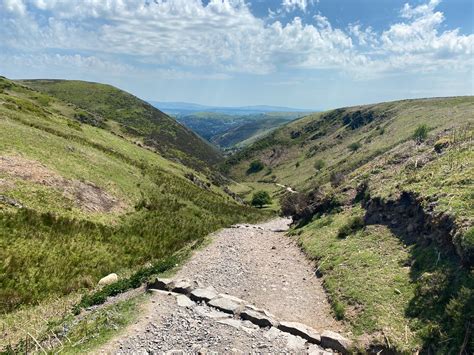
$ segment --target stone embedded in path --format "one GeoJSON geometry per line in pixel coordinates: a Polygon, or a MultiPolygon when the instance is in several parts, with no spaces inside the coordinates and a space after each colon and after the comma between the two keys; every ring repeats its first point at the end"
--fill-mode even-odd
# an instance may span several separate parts
{"type": "Polygon", "coordinates": [[[352,346],[352,342],[348,339],[345,338],[341,335],[332,331],[326,330],[321,334],[321,346],[324,348],[330,348],[340,352],[344,354],[349,354],[352,346]]]}
{"type": "Polygon", "coordinates": [[[196,313],[203,317],[205,317],[217,320],[222,319],[227,319],[231,317],[232,316],[227,313],[222,312],[214,309],[203,306],[197,306],[193,309],[197,312],[196,313]]]}
{"type": "Polygon", "coordinates": [[[271,326],[278,327],[278,321],[268,313],[264,311],[260,311],[247,307],[239,313],[242,319],[251,321],[253,323],[261,327],[273,327],[271,326]]]}
{"type": "Polygon", "coordinates": [[[285,322],[281,321],[278,328],[282,331],[301,337],[312,343],[316,344],[320,344],[321,340],[321,337],[319,333],[313,329],[303,324],[295,322],[285,322]]]}
{"type": "Polygon", "coordinates": [[[198,302],[202,301],[207,302],[208,302],[217,297],[219,295],[213,289],[207,288],[205,289],[199,288],[194,290],[190,293],[190,295],[191,299],[198,302]]]}
{"type": "Polygon", "coordinates": [[[242,307],[242,302],[239,302],[235,300],[236,298],[230,296],[228,297],[224,297],[220,294],[219,297],[217,297],[208,302],[209,305],[218,309],[222,311],[223,312],[231,314],[238,314],[242,307]]]}
{"type": "Polygon", "coordinates": [[[185,295],[179,294],[176,298],[178,306],[182,307],[191,308],[195,306],[196,304],[189,298],[185,295]]]}
{"type": "Polygon", "coordinates": [[[318,346],[319,345],[312,345],[311,344],[307,350],[307,354],[310,355],[333,355],[335,354],[331,351],[328,351],[318,346]]]}
{"type": "Polygon", "coordinates": [[[290,349],[296,352],[299,352],[304,349],[306,350],[306,340],[298,336],[293,335],[288,333],[283,333],[285,338],[286,338],[286,346],[290,349]]]}
{"type": "Polygon", "coordinates": [[[173,292],[175,292],[183,294],[188,294],[193,291],[196,287],[197,285],[194,284],[187,280],[179,280],[174,283],[174,287],[172,289],[173,292]]]}
{"type": "Polygon", "coordinates": [[[172,279],[164,278],[158,278],[158,277],[153,281],[148,283],[147,288],[150,289],[155,289],[159,290],[170,291],[172,290],[174,286],[174,282],[172,279]]]}
{"type": "Polygon", "coordinates": [[[232,318],[228,318],[226,319],[218,320],[217,323],[228,325],[236,329],[242,330],[249,334],[253,333],[258,327],[252,324],[252,325],[257,328],[250,327],[245,325],[245,323],[239,320],[232,318]]]}

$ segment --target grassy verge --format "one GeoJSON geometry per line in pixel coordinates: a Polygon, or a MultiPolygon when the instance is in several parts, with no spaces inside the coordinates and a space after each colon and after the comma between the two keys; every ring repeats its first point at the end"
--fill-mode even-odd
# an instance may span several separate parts
{"type": "Polygon", "coordinates": [[[464,269],[456,262],[440,253],[436,246],[405,245],[390,229],[383,225],[360,226],[347,234],[347,230],[356,225],[352,222],[364,213],[360,207],[353,207],[334,214],[323,215],[300,229],[293,230],[292,234],[297,238],[308,255],[318,262],[318,272],[322,275],[324,284],[329,296],[335,316],[345,322],[364,347],[368,345],[378,344],[399,352],[409,353],[422,349],[440,351],[444,353],[457,353],[463,348],[469,348],[472,344],[464,344],[474,313],[472,304],[474,279],[471,271],[464,269]]]}
{"type": "Polygon", "coordinates": [[[92,352],[116,335],[124,328],[138,318],[140,314],[140,305],[148,296],[146,293],[138,296],[97,309],[79,318],[69,314],[61,318],[50,320],[47,325],[44,333],[37,335],[27,334],[15,347],[7,346],[2,354],[9,355],[32,352],[50,352],[68,354],[75,354],[92,352]]]}

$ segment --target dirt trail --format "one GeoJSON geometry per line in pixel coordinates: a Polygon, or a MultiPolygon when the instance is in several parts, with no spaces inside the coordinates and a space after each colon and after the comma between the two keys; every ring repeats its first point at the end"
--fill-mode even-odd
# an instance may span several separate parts
{"type": "MultiPolygon", "coordinates": [[[[284,231],[288,229],[289,220],[280,218],[265,223],[253,225],[239,225],[221,231],[211,236],[212,242],[205,248],[195,253],[192,257],[173,278],[181,278],[196,281],[204,287],[212,286],[219,292],[238,297],[256,306],[267,310],[279,319],[303,323],[319,331],[326,329],[342,331],[341,325],[333,319],[320,281],[314,275],[314,267],[305,257],[295,243],[285,236],[284,231]]],[[[324,353],[318,346],[309,347],[301,338],[282,333],[274,328],[268,329],[258,328],[248,322],[240,322],[221,317],[206,305],[178,305],[175,297],[162,292],[155,292],[152,297],[143,317],[120,337],[101,349],[101,353],[131,353],[162,352],[170,350],[181,350],[185,352],[208,351],[216,351],[220,353],[251,352],[263,352],[324,353]]]]}

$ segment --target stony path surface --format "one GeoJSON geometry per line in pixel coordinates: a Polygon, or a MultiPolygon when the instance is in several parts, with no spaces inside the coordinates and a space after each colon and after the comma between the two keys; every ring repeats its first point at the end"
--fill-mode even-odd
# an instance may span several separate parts
{"type": "Polygon", "coordinates": [[[214,237],[213,243],[206,248],[197,252],[181,270],[176,277],[196,280],[206,286],[212,285],[220,292],[229,294],[241,298],[269,311],[279,318],[304,323],[318,330],[326,329],[341,330],[339,325],[330,314],[330,308],[320,281],[315,277],[314,267],[306,258],[295,243],[281,232],[288,229],[289,219],[278,218],[266,223],[254,225],[239,225],[234,228],[224,229],[214,237]]]}
{"type": "MultiPolygon", "coordinates": [[[[204,287],[212,286],[218,292],[242,298],[257,307],[266,309],[280,319],[303,323],[317,330],[329,329],[341,332],[341,326],[332,318],[327,300],[319,280],[314,275],[314,267],[307,260],[297,246],[283,232],[288,228],[289,220],[279,218],[265,223],[254,225],[239,225],[220,231],[212,236],[212,242],[205,248],[195,253],[174,278],[194,280],[204,287]]],[[[101,349],[100,353],[164,353],[170,351],[177,354],[181,351],[185,353],[305,353],[324,354],[323,349],[305,342],[302,338],[281,332],[275,328],[260,328],[247,321],[238,320],[215,310],[204,303],[188,304],[185,295],[180,303],[175,296],[165,292],[154,292],[140,320],[129,328],[124,334],[101,349]]]]}

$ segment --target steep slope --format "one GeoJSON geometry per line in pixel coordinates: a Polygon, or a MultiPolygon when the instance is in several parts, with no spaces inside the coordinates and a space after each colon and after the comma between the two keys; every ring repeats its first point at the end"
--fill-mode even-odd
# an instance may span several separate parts
{"type": "Polygon", "coordinates": [[[201,167],[203,162],[210,165],[220,161],[221,157],[218,151],[191,131],[181,125],[173,119],[149,104],[128,93],[109,85],[81,81],[59,80],[22,80],[21,83],[35,89],[75,105],[85,111],[76,113],[77,118],[83,122],[90,123],[103,128],[107,128],[117,133],[140,139],[146,145],[152,147],[168,158],[176,159],[194,167],[201,167]]]}
{"type": "Polygon", "coordinates": [[[178,163],[166,159],[154,152],[108,131],[73,119],[83,111],[60,100],[0,77],[0,313],[10,312],[22,305],[37,304],[46,299],[93,287],[99,278],[112,272],[125,275],[149,263],[153,263],[169,256],[191,242],[199,241],[210,232],[241,220],[255,220],[260,214],[249,208],[237,204],[219,188],[207,180],[206,176],[178,163]]]}
{"type": "Polygon", "coordinates": [[[417,100],[410,100],[339,109],[306,117],[286,125],[230,158],[224,167],[235,177],[247,181],[256,189],[266,189],[281,197],[282,211],[293,217],[296,223],[291,233],[306,252],[318,262],[317,275],[322,278],[335,315],[351,328],[355,339],[366,349],[402,352],[451,353],[470,354],[474,349],[472,338],[472,320],[474,316],[474,205],[473,200],[474,152],[472,144],[474,129],[474,96],[417,100]],[[249,169],[250,162],[260,160],[264,168],[257,171],[249,169]],[[290,193],[275,184],[290,186],[300,193],[290,193]]]}

